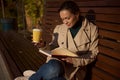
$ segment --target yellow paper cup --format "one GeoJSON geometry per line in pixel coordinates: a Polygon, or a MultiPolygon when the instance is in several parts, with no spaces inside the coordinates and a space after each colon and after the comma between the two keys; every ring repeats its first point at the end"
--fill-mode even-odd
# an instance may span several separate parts
{"type": "Polygon", "coordinates": [[[42,29],[33,29],[33,42],[35,43],[39,43],[40,39],[41,41],[42,35],[42,29]]]}

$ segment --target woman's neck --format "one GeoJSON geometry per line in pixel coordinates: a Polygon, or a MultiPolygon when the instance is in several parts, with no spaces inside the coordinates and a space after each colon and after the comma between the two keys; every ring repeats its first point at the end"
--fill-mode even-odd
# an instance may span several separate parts
{"type": "Polygon", "coordinates": [[[71,28],[70,29],[71,34],[73,38],[74,38],[80,29],[82,25],[83,18],[81,17],[79,17],[79,19],[73,27],[71,28]]]}
{"type": "Polygon", "coordinates": [[[71,29],[75,29],[79,27],[81,27],[83,19],[83,17],[81,15],[78,20],[74,26],[72,27],[71,28],[71,29]]]}

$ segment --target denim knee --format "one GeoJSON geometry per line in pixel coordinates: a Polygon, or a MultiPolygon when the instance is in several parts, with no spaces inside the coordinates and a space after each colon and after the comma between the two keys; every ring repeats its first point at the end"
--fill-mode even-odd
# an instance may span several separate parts
{"type": "Polygon", "coordinates": [[[48,80],[56,77],[63,76],[64,74],[64,68],[61,62],[57,60],[53,59],[51,60],[47,63],[47,68],[44,72],[43,70],[43,79],[47,80],[48,78],[48,80]]]}
{"type": "MultiPolygon", "coordinates": [[[[47,62],[49,63],[46,63],[40,67],[38,71],[29,78],[29,80],[35,80],[33,79],[38,80],[43,79],[48,80],[52,80],[53,78],[62,77],[64,76],[64,68],[61,62],[57,60],[53,59],[49,61],[47,62]]],[[[58,80],[60,80],[59,78],[58,80]]],[[[57,80],[57,79],[56,78],[56,80],[57,80]]],[[[62,80],[62,79],[61,78],[61,80],[62,80]]]]}

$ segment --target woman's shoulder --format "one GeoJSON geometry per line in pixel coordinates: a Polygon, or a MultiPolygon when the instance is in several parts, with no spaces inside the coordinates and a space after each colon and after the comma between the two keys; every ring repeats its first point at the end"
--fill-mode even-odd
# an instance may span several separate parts
{"type": "Polygon", "coordinates": [[[55,28],[63,28],[67,26],[64,24],[60,24],[55,26],[57,27],[55,28]]]}
{"type": "Polygon", "coordinates": [[[61,30],[59,31],[67,29],[67,26],[64,24],[59,24],[61,25],[58,25],[54,28],[57,30],[61,30]]]}
{"type": "Polygon", "coordinates": [[[85,17],[83,21],[83,25],[86,29],[86,27],[91,28],[89,27],[96,28],[97,28],[97,25],[93,23],[86,18],[85,17]]]}

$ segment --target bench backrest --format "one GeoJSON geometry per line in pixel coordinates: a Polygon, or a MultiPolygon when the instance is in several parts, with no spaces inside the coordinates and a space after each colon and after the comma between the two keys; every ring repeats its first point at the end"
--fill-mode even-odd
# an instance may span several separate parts
{"type": "MultiPolygon", "coordinates": [[[[81,14],[86,17],[97,25],[98,25],[99,29],[99,49],[100,53],[99,53],[97,61],[95,65],[92,70],[92,79],[90,80],[108,80],[106,79],[113,80],[119,80],[120,78],[120,43],[120,1],[118,0],[73,0],[79,5],[81,14]]],[[[43,28],[45,32],[44,35],[45,35],[44,38],[47,42],[50,42],[51,40],[52,30],[53,32],[54,27],[58,24],[62,23],[57,12],[58,9],[60,5],[64,0],[46,0],[45,5],[45,12],[43,22],[43,28]]]]}

